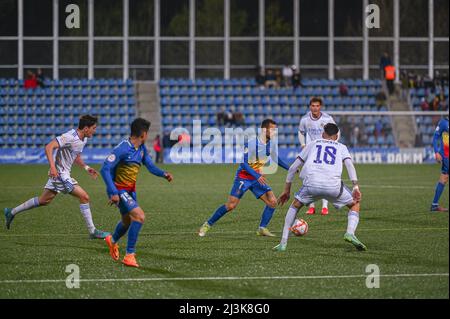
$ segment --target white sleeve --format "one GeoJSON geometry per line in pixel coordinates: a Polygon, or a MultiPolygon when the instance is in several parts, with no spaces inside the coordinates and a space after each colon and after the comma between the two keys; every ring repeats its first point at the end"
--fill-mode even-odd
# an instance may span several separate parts
{"type": "Polygon", "coordinates": [[[346,159],[350,159],[351,160],[352,158],[350,152],[348,150],[347,146],[346,146],[342,144],[341,143],[342,147],[342,160],[345,161],[346,159]]]}
{"type": "Polygon", "coordinates": [[[286,183],[291,183],[296,173],[300,166],[302,166],[304,162],[299,158],[301,157],[297,157],[296,159],[291,165],[288,171],[288,173],[286,179],[286,183]]]}
{"type": "Polygon", "coordinates": [[[73,134],[72,136],[71,132],[67,132],[61,135],[56,137],[56,139],[58,143],[60,148],[70,143],[73,139],[73,134]]]}
{"type": "Polygon", "coordinates": [[[298,132],[298,136],[300,144],[303,148],[304,145],[306,145],[306,138],[304,134],[299,130],[298,132]]]}
{"type": "Polygon", "coordinates": [[[301,152],[298,156],[303,162],[306,162],[307,159],[310,151],[314,143],[312,142],[311,142],[304,147],[301,152]]]}
{"type": "Polygon", "coordinates": [[[306,132],[305,126],[304,119],[303,117],[300,121],[299,126],[299,133],[303,134],[304,136],[306,132]]]}
{"type": "Polygon", "coordinates": [[[358,180],[356,170],[351,159],[352,158],[346,158],[344,161],[344,163],[346,167],[350,180],[353,182],[358,180]]]}

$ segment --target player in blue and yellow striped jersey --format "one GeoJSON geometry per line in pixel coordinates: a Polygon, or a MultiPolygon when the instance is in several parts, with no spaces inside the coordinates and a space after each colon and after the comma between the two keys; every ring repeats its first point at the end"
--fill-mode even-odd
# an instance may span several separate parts
{"type": "Polygon", "coordinates": [[[268,163],[273,164],[273,160],[279,166],[287,170],[290,166],[283,162],[274,151],[276,148],[271,147],[271,141],[276,131],[276,122],[270,119],[266,119],[261,123],[262,133],[254,139],[250,139],[245,145],[244,150],[244,161],[240,165],[236,173],[235,179],[227,202],[216,210],[209,220],[202,225],[198,233],[202,238],[210,228],[215,223],[227,213],[235,209],[243,195],[249,190],[252,192],[257,199],[261,199],[266,205],[263,212],[259,228],[257,232],[257,235],[273,237],[274,235],[266,228],[271,219],[277,204],[277,199],[267,182],[263,174],[262,170],[268,163]]]}
{"type": "Polygon", "coordinates": [[[150,122],[141,118],[136,118],[131,125],[131,134],[130,138],[124,140],[114,148],[113,152],[106,159],[101,169],[101,174],[106,184],[108,197],[111,205],[114,204],[119,208],[122,218],[117,225],[113,235],[104,238],[110,250],[111,257],[115,260],[119,260],[119,248],[117,243],[121,237],[125,235],[128,230],[128,239],[127,243],[126,254],[122,262],[125,266],[139,267],[136,261],[135,254],[135,248],[139,233],[145,219],[145,215],[143,209],[138,205],[136,195],[136,180],[141,164],[145,165],[149,172],[157,176],[165,178],[170,182],[173,178],[171,174],[162,170],[155,166],[144,144],[147,139],[148,131],[150,127],[150,122]]]}
{"type": "Polygon", "coordinates": [[[438,203],[441,195],[448,181],[449,171],[449,120],[448,116],[442,119],[441,119],[436,128],[433,138],[433,146],[435,154],[436,161],[442,164],[441,171],[440,179],[436,186],[434,198],[431,207],[431,212],[448,212],[447,208],[440,207],[438,203]]]}

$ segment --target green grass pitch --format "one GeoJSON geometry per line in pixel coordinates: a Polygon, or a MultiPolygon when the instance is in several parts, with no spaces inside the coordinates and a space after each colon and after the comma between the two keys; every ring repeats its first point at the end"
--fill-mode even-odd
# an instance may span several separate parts
{"type": "MultiPolygon", "coordinates": [[[[14,220],[10,232],[2,225],[0,232],[0,298],[449,298],[449,221],[447,213],[428,213],[429,207],[439,173],[439,165],[361,165],[357,167],[363,198],[361,215],[357,236],[369,247],[367,252],[359,252],[343,240],[347,222],[347,210],[336,211],[332,208],[328,216],[306,216],[304,208],[299,215],[309,223],[309,233],[303,238],[291,237],[286,253],[275,252],[270,249],[279,242],[279,238],[262,238],[255,235],[264,203],[256,200],[251,193],[245,195],[237,209],[218,222],[204,238],[199,238],[196,233],[199,227],[226,198],[230,189],[236,169],[235,165],[171,165],[163,167],[174,174],[174,182],[170,184],[141,170],[137,187],[139,203],[148,216],[137,245],[138,260],[143,268],[133,270],[111,260],[103,240],[87,240],[87,232],[76,200],[68,195],[59,195],[50,206],[23,213],[14,220]],[[70,263],[80,267],[80,289],[67,289],[65,281],[68,274],[65,270],[70,263]],[[380,270],[380,288],[366,288],[366,267],[370,264],[377,264],[380,270]]],[[[48,167],[44,165],[1,165],[0,199],[1,207],[11,207],[39,194],[46,181],[48,167]]],[[[120,216],[117,210],[108,206],[102,179],[92,181],[82,169],[74,168],[73,175],[90,195],[94,221],[99,228],[112,231],[120,216]]],[[[269,228],[280,237],[286,206],[276,210],[269,228]]],[[[282,191],[286,172],[280,169],[277,174],[267,177],[277,196],[282,191]]],[[[445,207],[449,204],[448,185],[441,200],[445,207]]],[[[126,236],[121,240],[121,254],[123,254],[126,241],[126,236]]]]}

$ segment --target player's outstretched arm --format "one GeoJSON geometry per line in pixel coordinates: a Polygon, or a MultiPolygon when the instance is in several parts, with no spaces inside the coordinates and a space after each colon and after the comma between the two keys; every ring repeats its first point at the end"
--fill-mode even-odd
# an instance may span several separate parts
{"type": "Polygon", "coordinates": [[[278,156],[277,160],[278,166],[279,166],[286,170],[289,170],[290,166],[285,162],[278,156]]]}
{"type": "Polygon", "coordinates": [[[145,165],[149,172],[156,176],[162,177],[166,179],[170,182],[174,179],[171,173],[162,170],[154,164],[146,148],[144,146],[144,153],[143,164],[145,165]]]}
{"type": "Polygon", "coordinates": [[[343,160],[346,167],[349,177],[352,182],[353,186],[353,189],[352,194],[355,201],[359,202],[361,199],[362,195],[359,189],[358,181],[357,177],[356,170],[352,161],[350,158],[347,158],[343,160]]]}
{"type": "Polygon", "coordinates": [[[46,145],[45,150],[46,156],[49,163],[50,169],[49,175],[54,178],[58,177],[59,175],[56,168],[54,160],[53,155],[54,150],[59,148],[60,146],[59,142],[58,142],[56,138],[46,145]]]}
{"type": "Polygon", "coordinates": [[[86,164],[85,163],[82,158],[80,154],[78,154],[74,162],[76,164],[86,170],[89,175],[94,179],[97,179],[99,174],[94,168],[92,168],[86,164]]]}
{"type": "Polygon", "coordinates": [[[280,195],[278,199],[278,203],[282,205],[289,200],[292,182],[295,175],[298,170],[303,164],[303,162],[300,157],[297,157],[290,167],[289,167],[284,190],[282,194],[280,195]]]}

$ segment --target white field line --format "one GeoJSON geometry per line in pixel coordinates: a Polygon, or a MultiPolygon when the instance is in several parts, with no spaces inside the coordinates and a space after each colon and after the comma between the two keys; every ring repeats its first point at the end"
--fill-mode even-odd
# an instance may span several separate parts
{"type": "MultiPolygon", "coordinates": [[[[78,282],[92,282],[96,283],[105,282],[144,282],[167,281],[213,281],[256,280],[290,280],[297,279],[295,280],[308,279],[338,279],[361,278],[366,278],[368,274],[361,274],[357,275],[328,275],[306,276],[254,276],[256,277],[244,276],[218,277],[155,277],[133,278],[109,278],[87,279],[79,279],[78,282]]],[[[432,277],[448,277],[450,273],[417,273],[415,274],[380,274],[379,277],[394,278],[432,277]]],[[[66,279],[43,279],[41,280],[1,280],[0,284],[40,283],[61,283],[66,282],[66,279]]]]}
{"type": "MultiPolygon", "coordinates": [[[[379,229],[375,228],[371,229],[358,228],[358,232],[371,231],[434,231],[438,230],[447,231],[450,229],[447,227],[421,227],[419,228],[389,228],[379,229]]],[[[63,236],[80,237],[88,237],[87,234],[72,233],[60,234],[56,234],[38,233],[36,234],[0,234],[0,237],[59,237],[63,236]]],[[[192,231],[176,231],[140,233],[140,236],[179,235],[197,235],[197,230],[192,231]]],[[[213,234],[223,235],[232,234],[234,235],[239,234],[252,234],[256,231],[214,231],[213,234]]],[[[344,229],[315,229],[316,231],[327,232],[344,232],[344,229]]]]}

